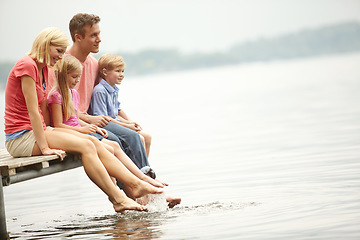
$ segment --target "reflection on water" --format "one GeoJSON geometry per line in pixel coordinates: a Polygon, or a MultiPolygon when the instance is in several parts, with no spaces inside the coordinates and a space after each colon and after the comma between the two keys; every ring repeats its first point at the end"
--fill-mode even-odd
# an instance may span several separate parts
{"type": "Polygon", "coordinates": [[[131,239],[155,239],[159,238],[163,235],[162,230],[162,225],[169,224],[173,221],[175,222],[177,217],[181,217],[194,215],[198,216],[205,215],[214,214],[226,211],[235,211],[243,209],[250,206],[257,206],[257,203],[228,203],[214,202],[201,205],[193,206],[180,206],[172,210],[166,211],[145,213],[147,214],[139,213],[132,213],[120,216],[118,215],[107,216],[103,218],[113,218],[115,223],[106,230],[101,231],[100,233],[106,233],[106,235],[121,239],[124,237],[131,237],[131,239]]]}
{"type": "MultiPolygon", "coordinates": [[[[52,239],[54,238],[79,239],[159,239],[164,235],[163,226],[175,222],[177,218],[181,217],[202,216],[215,216],[228,212],[232,214],[236,213],[241,214],[241,211],[249,207],[255,207],[260,205],[260,203],[237,203],[233,202],[229,203],[213,202],[201,205],[189,206],[180,206],[173,209],[169,209],[161,211],[152,211],[147,213],[129,212],[123,215],[119,214],[106,215],[94,217],[89,217],[82,214],[78,214],[71,219],[57,220],[52,221],[51,226],[43,229],[27,230],[20,234],[15,233],[11,234],[11,239],[52,239]]],[[[27,225],[22,226],[30,229],[32,224],[27,225]]]]}
{"type": "MultiPolygon", "coordinates": [[[[108,229],[99,231],[99,234],[112,237],[115,239],[123,239],[127,237],[134,239],[159,239],[162,235],[161,228],[159,228],[164,220],[157,219],[157,217],[152,214],[144,214],[146,215],[137,216],[115,217],[113,225],[108,229]]],[[[159,215],[159,213],[155,215],[159,215]]]]}
{"type": "Polygon", "coordinates": [[[166,195],[182,198],[182,204],[168,210],[163,195],[150,200],[149,213],[128,212],[124,215],[115,214],[105,195],[91,183],[81,168],[9,186],[4,189],[8,227],[13,239],[277,239],[360,239],[360,107],[360,87],[359,54],[344,55],[279,62],[259,63],[127,79],[121,85],[120,96],[124,109],[154,136],[149,160],[159,178],[171,184],[165,188],[166,195]]]}

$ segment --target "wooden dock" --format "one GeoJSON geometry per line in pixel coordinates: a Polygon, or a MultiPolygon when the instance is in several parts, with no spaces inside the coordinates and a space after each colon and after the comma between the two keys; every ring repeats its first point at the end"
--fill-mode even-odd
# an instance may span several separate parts
{"type": "Polygon", "coordinates": [[[82,166],[82,162],[79,155],[69,154],[68,153],[62,162],[57,155],[47,155],[27,157],[14,158],[4,149],[0,149],[0,172],[1,180],[0,189],[0,240],[5,239],[9,239],[6,226],[5,206],[3,194],[3,186],[8,186],[12,184],[55,173],[60,172],[82,166]]]}

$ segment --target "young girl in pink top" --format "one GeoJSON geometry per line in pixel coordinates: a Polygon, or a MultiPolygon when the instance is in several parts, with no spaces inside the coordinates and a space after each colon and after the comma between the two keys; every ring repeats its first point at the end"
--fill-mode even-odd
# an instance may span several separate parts
{"type": "MultiPolygon", "coordinates": [[[[79,98],[79,94],[74,88],[79,82],[80,77],[82,73],[82,66],[79,60],[71,55],[65,55],[62,60],[57,62],[54,67],[55,75],[55,80],[53,89],[49,92],[47,104],[50,111],[52,126],[74,130],[81,133],[92,135],[99,139],[106,149],[112,153],[136,176],[142,180],[148,182],[153,185],[158,187],[162,187],[162,184],[141,172],[131,160],[122,150],[117,142],[106,139],[107,133],[105,129],[100,128],[95,125],[86,123],[78,118],[79,98]]],[[[127,191],[127,186],[125,185],[124,190],[129,197],[132,197],[130,191],[127,191]]]]}
{"type": "Polygon", "coordinates": [[[41,155],[48,155],[57,154],[62,160],[65,156],[65,152],[72,152],[80,154],[85,172],[88,176],[108,197],[113,206],[115,211],[123,213],[126,210],[148,211],[146,207],[142,206],[124,195],[113,183],[109,175],[113,176],[127,184],[129,189],[134,197],[141,197],[150,193],[162,193],[162,190],[153,186],[148,183],[141,180],[134,175],[112,154],[95,138],[91,136],[79,133],[70,129],[58,128],[47,128],[45,122],[43,114],[46,114],[46,86],[48,74],[48,66],[54,66],[57,61],[61,59],[69,43],[65,34],[56,28],[47,28],[40,33],[36,38],[29,54],[18,61],[9,74],[5,94],[5,119],[6,147],[9,153],[15,157],[41,155]]]}

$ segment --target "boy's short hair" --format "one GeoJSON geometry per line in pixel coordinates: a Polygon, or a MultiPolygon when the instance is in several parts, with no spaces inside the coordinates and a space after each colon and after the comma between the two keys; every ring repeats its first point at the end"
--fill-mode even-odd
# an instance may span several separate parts
{"type": "Polygon", "coordinates": [[[50,62],[50,46],[62,47],[67,48],[70,44],[70,43],[66,35],[62,31],[57,28],[53,27],[50,27],[45,29],[41,31],[35,39],[33,43],[32,47],[28,55],[37,61],[41,63],[44,63],[49,64],[50,62]]]}
{"type": "Polygon", "coordinates": [[[114,54],[105,54],[101,56],[98,61],[99,67],[99,75],[102,79],[103,78],[105,77],[103,71],[104,68],[109,71],[113,70],[115,68],[120,67],[124,67],[125,69],[125,63],[122,57],[118,55],[114,54]]]}
{"type": "Polygon", "coordinates": [[[69,28],[71,36],[73,42],[75,42],[75,34],[80,34],[83,38],[85,35],[85,31],[84,27],[87,25],[91,26],[90,27],[100,22],[100,17],[96,15],[93,14],[79,13],[75,15],[74,15],[69,24],[69,28]]]}

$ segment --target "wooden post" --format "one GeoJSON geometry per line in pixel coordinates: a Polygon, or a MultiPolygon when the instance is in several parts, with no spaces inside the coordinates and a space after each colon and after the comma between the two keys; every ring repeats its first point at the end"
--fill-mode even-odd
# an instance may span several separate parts
{"type": "Polygon", "coordinates": [[[11,157],[8,152],[4,149],[0,149],[0,240],[9,240],[9,233],[8,235],[6,224],[5,207],[3,191],[3,186],[7,186],[11,184],[20,182],[39,177],[75,168],[80,167],[82,163],[80,155],[76,154],[71,154],[67,155],[63,161],[60,161],[58,156],[54,155],[47,155],[27,157],[15,158],[11,157]]]}
{"type": "Polygon", "coordinates": [[[3,190],[2,177],[0,173],[0,180],[1,178],[0,185],[0,239],[3,240],[9,239],[7,231],[6,223],[5,208],[4,199],[3,190]]]}

